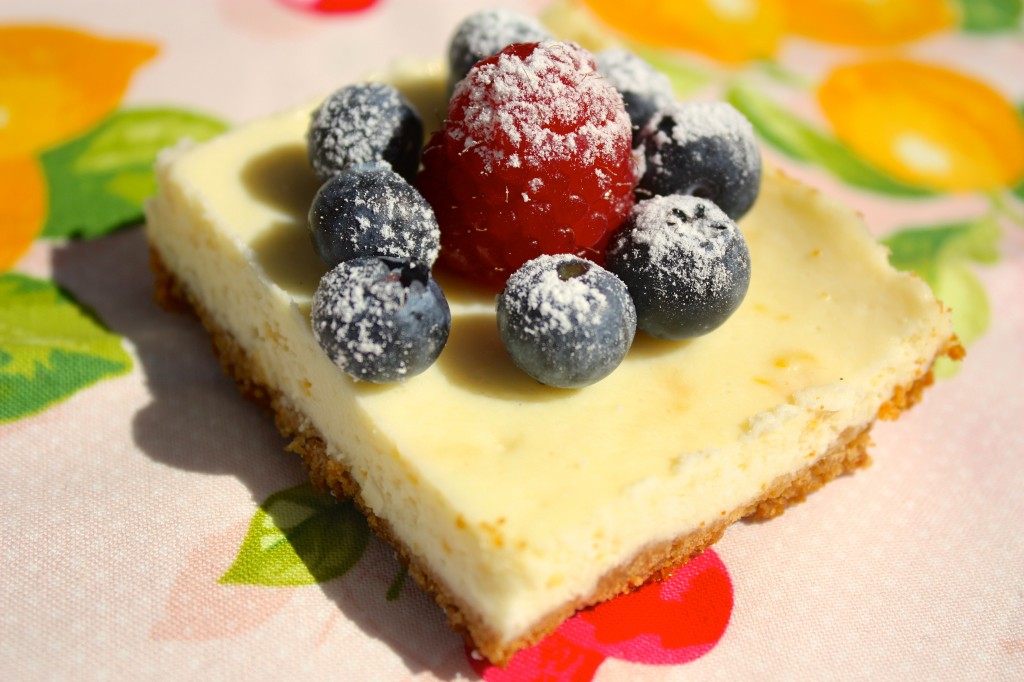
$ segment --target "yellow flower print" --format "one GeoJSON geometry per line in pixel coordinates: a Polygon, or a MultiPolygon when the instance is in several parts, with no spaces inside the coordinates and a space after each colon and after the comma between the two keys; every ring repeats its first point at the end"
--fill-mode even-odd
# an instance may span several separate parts
{"type": "Polygon", "coordinates": [[[45,183],[36,157],[44,149],[90,129],[116,108],[135,69],[157,53],[157,47],[148,43],[108,39],[65,28],[39,25],[0,26],[0,195],[4,228],[0,248],[0,270],[6,269],[23,253],[42,226],[45,216],[45,183]]]}
{"type": "Polygon", "coordinates": [[[888,46],[910,41],[953,27],[957,21],[956,10],[949,0],[817,0],[810,2],[803,0],[781,0],[786,12],[788,32],[829,43],[852,46],[888,46]]]}
{"type": "Polygon", "coordinates": [[[1024,177],[1024,129],[1020,115],[1002,95],[985,84],[947,68],[900,59],[886,59],[840,67],[830,73],[818,88],[818,100],[837,137],[864,158],[893,177],[915,186],[944,191],[989,190],[1014,186],[1024,177]]]}
{"type": "Polygon", "coordinates": [[[631,39],[649,46],[682,49],[697,52],[721,62],[733,64],[774,56],[784,28],[782,11],[778,0],[657,0],[644,4],[642,10],[635,5],[617,0],[584,0],[586,5],[605,23],[616,28],[631,39]]]}

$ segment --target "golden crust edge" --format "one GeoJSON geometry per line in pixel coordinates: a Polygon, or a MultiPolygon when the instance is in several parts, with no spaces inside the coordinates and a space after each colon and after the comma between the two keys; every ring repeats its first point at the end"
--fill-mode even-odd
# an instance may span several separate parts
{"type": "MultiPolygon", "coordinates": [[[[652,580],[662,579],[719,540],[730,525],[742,519],[767,520],[782,514],[790,506],[804,501],[807,496],[837,477],[870,465],[870,432],[874,421],[859,429],[848,429],[834,446],[802,470],[776,479],[759,498],[697,531],[646,547],[630,561],[604,574],[592,594],[557,608],[535,624],[526,635],[506,643],[466,604],[437,577],[394,535],[387,521],[376,516],[363,501],[358,484],[341,464],[329,456],[323,436],[270,383],[256,364],[230,333],[219,326],[202,304],[165,265],[156,248],[150,247],[150,261],[155,280],[155,299],[169,311],[195,313],[210,335],[213,349],[227,375],[233,379],[242,395],[270,410],[280,435],[292,439],[285,449],[300,455],[316,488],[331,491],[336,498],[352,497],[377,535],[393,547],[414,578],[445,611],[450,628],[464,635],[485,658],[498,665],[505,665],[517,651],[538,642],[579,609],[596,604],[635,589],[652,580]]],[[[923,391],[934,383],[931,364],[916,380],[895,390],[893,395],[878,411],[879,419],[892,420],[921,400],[923,391]]],[[[932,360],[944,355],[960,361],[965,351],[954,335],[932,360]]]]}

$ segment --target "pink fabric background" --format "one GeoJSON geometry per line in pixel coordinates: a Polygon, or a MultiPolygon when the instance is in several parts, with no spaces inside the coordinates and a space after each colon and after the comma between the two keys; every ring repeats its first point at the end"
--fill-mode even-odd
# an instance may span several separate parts
{"type": "MultiPolygon", "coordinates": [[[[15,270],[61,283],[123,339],[135,367],[127,374],[97,383],[36,415],[0,426],[0,557],[0,679],[73,679],[476,679],[461,641],[446,629],[441,612],[410,582],[393,602],[383,597],[400,569],[390,549],[375,539],[350,573],[319,586],[275,588],[217,584],[237,553],[257,506],[272,494],[305,480],[298,459],[286,453],[269,419],[240,398],[209,351],[208,338],[193,318],[166,313],[153,304],[145,240],[137,229],[86,242],[36,241],[15,270]]],[[[599,680],[769,679],[1024,679],[1024,351],[1024,228],[1007,226],[998,264],[977,269],[993,308],[992,323],[955,378],[938,382],[922,404],[894,424],[879,424],[871,469],[840,480],[768,524],[739,524],[714,548],[731,581],[733,602],[727,628],[715,647],[685,664],[653,665],[608,659],[596,671],[599,680]]],[[[11,0],[0,4],[0,23],[42,22],[157,43],[161,54],[133,76],[124,105],[175,103],[237,123],[307,100],[395,59],[439,56],[456,21],[484,2],[450,0],[434,3],[388,0],[361,14],[323,19],[269,0],[154,3],[97,0],[87,3],[11,0]]],[[[792,172],[853,202],[880,235],[906,222],[906,208],[844,188],[822,172],[792,165],[792,172]]],[[[1024,100],[1019,41],[1002,64],[986,62],[1018,102],[1024,100]]],[[[956,198],[917,210],[917,223],[970,209],[976,199],[956,198]]],[[[960,58],[941,37],[918,48],[921,54],[960,58]]],[[[802,64],[809,48],[798,43],[782,59],[802,64]]],[[[961,55],[965,63],[979,59],[976,45],[961,55]]],[[[512,3],[534,12],[543,2],[512,3]]]]}

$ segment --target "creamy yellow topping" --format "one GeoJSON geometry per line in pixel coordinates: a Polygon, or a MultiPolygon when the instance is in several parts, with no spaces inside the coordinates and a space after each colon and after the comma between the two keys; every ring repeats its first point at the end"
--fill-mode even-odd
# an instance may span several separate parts
{"type": "MultiPolygon", "coordinates": [[[[921,280],[895,271],[853,213],[800,184],[769,172],[754,210],[740,223],[752,253],[752,283],[742,307],[727,323],[706,337],[684,342],[662,341],[639,335],[625,362],[606,379],[581,391],[542,387],[516,369],[505,354],[496,331],[493,296],[441,277],[454,317],[449,343],[432,369],[400,385],[355,384],[320,353],[309,329],[308,303],[324,267],[313,253],[306,230],[306,212],[317,186],[305,157],[308,107],[254,123],[207,144],[169,153],[159,167],[161,193],[149,208],[149,236],[171,268],[261,365],[268,381],[279,388],[325,437],[331,450],[361,484],[366,501],[449,587],[506,639],[514,639],[561,602],[589,594],[602,574],[629,559],[648,544],[689,532],[758,496],[773,479],[809,465],[848,427],[867,425],[894,390],[920,375],[950,335],[948,318],[921,280]]],[[[428,121],[440,117],[444,81],[438,69],[391,77],[410,94],[428,121]]]]}

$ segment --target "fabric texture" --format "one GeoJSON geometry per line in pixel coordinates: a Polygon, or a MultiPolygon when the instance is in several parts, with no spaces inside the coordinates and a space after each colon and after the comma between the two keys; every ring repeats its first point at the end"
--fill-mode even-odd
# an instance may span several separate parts
{"type": "Polygon", "coordinates": [[[668,75],[679,98],[724,98],[751,119],[768,162],[854,206],[891,250],[895,266],[916,271],[951,308],[968,355],[960,367],[944,363],[922,404],[874,431],[873,467],[835,482],[769,523],[737,524],[719,543],[665,581],[579,614],[501,671],[477,660],[353,507],[317,494],[265,414],[243,399],[224,376],[196,319],[157,307],[140,220],[142,204],[155,188],[151,167],[159,150],[184,138],[204,140],[236,124],[304,102],[400,59],[439,59],[459,19],[489,3],[472,0],[222,0],[180,3],[9,1],[0,5],[0,458],[4,468],[0,508],[0,679],[75,679],[672,680],[695,679],[1024,679],[1024,350],[1024,92],[1021,2],[931,0],[917,3],[774,0],[633,4],[603,0],[505,3],[540,17],[554,33],[594,48],[626,44],[668,75]]]}

